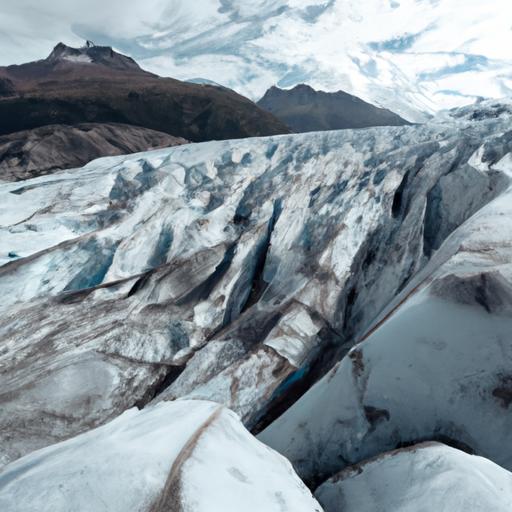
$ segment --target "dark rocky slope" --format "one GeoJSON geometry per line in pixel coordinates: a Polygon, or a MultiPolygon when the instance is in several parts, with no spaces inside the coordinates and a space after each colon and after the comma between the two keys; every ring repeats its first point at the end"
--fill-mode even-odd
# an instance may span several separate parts
{"type": "Polygon", "coordinates": [[[174,137],[165,133],[129,125],[108,123],[102,124],[85,123],[76,125],[50,125],[0,136],[0,181],[18,181],[48,174],[60,169],[68,169],[82,166],[92,160],[100,157],[126,154],[179,145],[187,142],[185,139],[174,137]]]}
{"type": "Polygon", "coordinates": [[[397,126],[411,124],[396,114],[386,109],[379,108],[343,91],[331,93],[315,90],[307,85],[301,84],[289,90],[284,90],[277,87],[270,88],[258,102],[259,106],[271,113],[297,133],[316,131],[383,126],[397,126]]]}

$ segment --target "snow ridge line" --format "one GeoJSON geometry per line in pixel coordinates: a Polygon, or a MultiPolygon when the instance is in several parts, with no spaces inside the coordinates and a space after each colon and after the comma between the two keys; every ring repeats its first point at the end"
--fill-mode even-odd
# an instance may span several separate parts
{"type": "Polygon", "coordinates": [[[184,463],[190,458],[199,440],[207,429],[220,415],[224,407],[220,404],[214,411],[197,429],[180,451],[173,463],[164,487],[158,499],[148,508],[148,512],[185,512],[179,499],[181,475],[184,463]]]}

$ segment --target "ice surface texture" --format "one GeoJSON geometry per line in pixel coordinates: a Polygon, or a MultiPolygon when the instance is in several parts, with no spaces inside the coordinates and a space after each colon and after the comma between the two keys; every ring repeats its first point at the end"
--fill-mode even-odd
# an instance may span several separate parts
{"type": "MultiPolygon", "coordinates": [[[[446,113],[426,125],[324,133],[196,144],[124,157],[104,158],[79,169],[17,183],[0,185],[0,288],[3,300],[0,306],[0,442],[4,481],[18,478],[15,468],[49,451],[30,453],[88,431],[105,434],[122,418],[145,418],[170,406],[167,402],[178,399],[208,400],[230,407],[266,443],[290,459],[298,473],[312,488],[344,468],[389,450],[427,440],[437,440],[490,459],[507,470],[512,468],[511,364],[512,258],[510,245],[511,103],[504,100],[446,113]]],[[[67,447],[89,437],[76,437],[67,447]]],[[[173,464],[169,455],[165,471],[173,464]]]]}

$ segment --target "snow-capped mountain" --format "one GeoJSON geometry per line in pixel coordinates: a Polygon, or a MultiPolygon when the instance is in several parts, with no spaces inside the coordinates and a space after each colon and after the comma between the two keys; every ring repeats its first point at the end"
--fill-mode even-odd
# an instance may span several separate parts
{"type": "MultiPolygon", "coordinates": [[[[246,98],[226,88],[195,84],[157,76],[144,70],[132,59],[115,51],[109,46],[93,46],[90,42],[87,47],[73,48],[61,43],[57,44],[47,58],[18,65],[0,67],[0,135],[57,124],[72,125],[83,123],[119,123],[146,128],[193,141],[213,140],[290,133],[289,129],[281,122],[246,98]]],[[[66,150],[64,143],[54,151],[66,150]]]]}
{"type": "Polygon", "coordinates": [[[138,73],[144,73],[137,63],[131,58],[116,52],[110,47],[97,46],[87,40],[86,46],[79,48],[72,48],[62,43],[58,43],[46,60],[48,64],[56,66],[60,63],[87,64],[91,64],[100,65],[111,70],[124,71],[132,71],[138,73]]]}

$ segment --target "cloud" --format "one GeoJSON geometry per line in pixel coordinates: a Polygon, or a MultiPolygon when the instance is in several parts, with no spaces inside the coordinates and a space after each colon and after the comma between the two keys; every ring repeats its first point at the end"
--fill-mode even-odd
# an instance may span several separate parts
{"type": "Polygon", "coordinates": [[[87,38],[101,44],[108,44],[136,58],[146,68],[164,75],[180,78],[201,77],[230,86],[256,99],[271,85],[278,83],[289,86],[304,81],[324,90],[344,89],[367,100],[396,110],[407,118],[409,105],[422,109],[435,109],[441,89],[454,94],[443,94],[443,106],[449,105],[450,97],[475,89],[468,81],[482,88],[479,95],[488,96],[507,90],[512,74],[512,60],[509,53],[512,46],[512,3],[508,0],[493,0],[492,6],[480,0],[283,0],[29,0],[5,0],[0,13],[0,65],[44,58],[58,41],[77,46],[87,38]]]}

